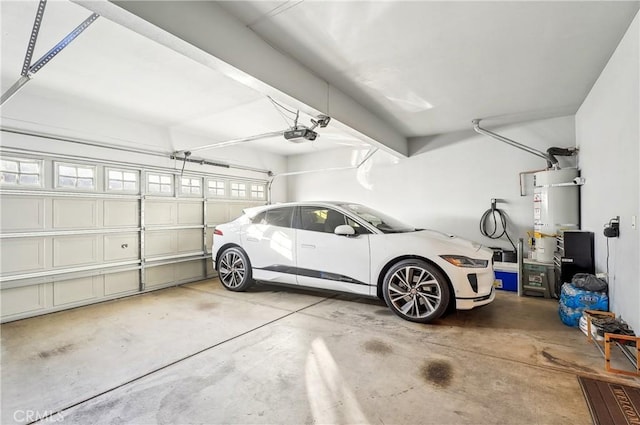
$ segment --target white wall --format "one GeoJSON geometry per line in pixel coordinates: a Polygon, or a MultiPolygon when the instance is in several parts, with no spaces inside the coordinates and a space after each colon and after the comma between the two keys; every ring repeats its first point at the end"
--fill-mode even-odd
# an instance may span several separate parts
{"type": "MultiPolygon", "coordinates": [[[[483,237],[479,231],[479,221],[484,211],[490,208],[490,198],[499,198],[505,201],[498,206],[510,216],[509,232],[515,243],[518,237],[526,238],[526,230],[533,230],[532,179],[527,179],[527,196],[520,197],[519,176],[520,171],[546,168],[546,161],[493,139],[470,131],[412,140],[410,149],[413,153],[410,158],[395,161],[381,152],[375,154],[372,160],[357,172],[353,170],[320,173],[289,177],[289,200],[333,199],[359,202],[389,213],[415,226],[435,229],[455,234],[493,246],[511,248],[507,240],[493,241],[483,237]]],[[[483,122],[484,126],[524,144],[544,151],[550,146],[566,147],[575,146],[575,127],[573,115],[492,129],[489,121],[483,122]]],[[[354,153],[348,149],[289,157],[288,168],[293,171],[350,165],[354,153]]],[[[573,159],[564,158],[560,160],[563,166],[576,165],[573,159]]]]}
{"type": "Polygon", "coordinates": [[[639,46],[640,32],[639,14],[636,16],[630,27],[576,115],[576,136],[580,151],[580,165],[587,182],[582,191],[582,215],[583,229],[595,232],[596,267],[599,272],[606,272],[606,240],[602,233],[603,225],[615,216],[620,216],[620,238],[610,239],[609,277],[611,302],[610,309],[620,315],[635,329],[636,333],[640,332],[640,267],[639,230],[631,227],[632,216],[639,217],[640,203],[640,154],[639,103],[640,89],[639,46]]]}
{"type": "MultiPolygon", "coordinates": [[[[66,104],[61,104],[46,97],[33,95],[25,89],[9,100],[0,110],[2,126],[57,136],[107,144],[114,146],[127,146],[150,151],[168,153],[194,146],[202,146],[215,142],[201,136],[176,131],[170,127],[164,127],[133,121],[114,112],[92,109],[90,105],[85,106],[66,104]]],[[[68,154],[96,158],[106,160],[126,161],[142,164],[181,169],[182,163],[177,164],[168,158],[124,152],[116,150],[90,147],[61,141],[0,132],[0,142],[3,147],[18,148],[57,154],[68,154]]],[[[241,165],[276,173],[286,171],[286,158],[280,155],[264,153],[241,146],[233,146],[224,148],[193,153],[193,158],[203,158],[224,163],[241,165]]],[[[185,172],[190,170],[232,176],[265,180],[269,177],[264,173],[236,169],[206,166],[191,163],[185,165],[185,172]]],[[[284,201],[286,197],[286,181],[281,181],[273,186],[272,195],[274,201],[284,201]]]]}

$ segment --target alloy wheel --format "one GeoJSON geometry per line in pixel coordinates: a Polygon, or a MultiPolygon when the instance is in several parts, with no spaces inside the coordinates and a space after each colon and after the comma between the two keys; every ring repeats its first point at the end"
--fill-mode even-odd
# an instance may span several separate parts
{"type": "Polygon", "coordinates": [[[415,265],[408,265],[397,269],[390,277],[387,286],[387,297],[393,309],[410,319],[424,319],[433,315],[438,310],[442,303],[442,295],[441,284],[436,276],[425,268],[415,265]]]}
{"type": "Polygon", "coordinates": [[[244,281],[246,270],[246,265],[244,260],[238,252],[234,250],[227,250],[221,257],[219,269],[220,278],[225,286],[229,288],[238,288],[244,281]]]}

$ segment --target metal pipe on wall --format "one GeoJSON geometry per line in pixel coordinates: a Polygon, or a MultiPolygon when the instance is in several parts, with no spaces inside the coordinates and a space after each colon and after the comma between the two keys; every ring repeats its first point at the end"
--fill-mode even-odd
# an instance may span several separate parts
{"type": "Polygon", "coordinates": [[[518,267],[517,288],[517,296],[523,296],[523,282],[524,260],[524,242],[523,238],[519,238],[517,245],[517,263],[518,267]]]}
{"type": "Polygon", "coordinates": [[[521,196],[526,196],[524,185],[523,176],[525,175],[538,173],[537,172],[545,171],[548,169],[544,168],[546,169],[539,169],[535,170],[525,171],[519,173],[520,197],[521,196]]]}
{"type": "Polygon", "coordinates": [[[522,144],[510,139],[485,129],[480,127],[480,119],[473,119],[472,122],[474,126],[474,130],[478,133],[488,136],[503,142],[517,148],[534,155],[542,158],[546,160],[555,169],[559,169],[559,164],[557,159],[553,156],[528,146],[522,144]]]}

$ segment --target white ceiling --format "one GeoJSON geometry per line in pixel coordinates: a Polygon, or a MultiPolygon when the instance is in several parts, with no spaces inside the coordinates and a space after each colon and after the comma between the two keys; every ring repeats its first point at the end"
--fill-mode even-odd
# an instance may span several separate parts
{"type": "MultiPolygon", "coordinates": [[[[611,55],[639,7],[640,2],[583,1],[563,2],[396,2],[237,1],[217,3],[272,46],[304,65],[309,71],[343,91],[408,138],[468,129],[472,118],[491,118],[513,122],[575,113],[611,55]]],[[[125,118],[217,142],[281,130],[292,124],[291,114],[277,109],[263,93],[102,17],[40,71],[21,93],[58,100],[66,105],[119,115],[125,118]]],[[[2,92],[18,78],[37,6],[37,0],[2,1],[2,92]]],[[[33,59],[37,59],[90,14],[86,8],[64,0],[49,1],[33,59]]],[[[363,146],[363,141],[331,124],[314,143],[290,144],[279,137],[247,143],[257,149],[288,155],[346,145],[363,146]]],[[[23,111],[12,109],[11,100],[1,109],[2,117],[28,121],[23,111]]],[[[173,148],[180,150],[197,147],[186,143],[173,148]]],[[[303,115],[300,122],[309,125],[311,117],[303,115]]]]}
{"type": "Polygon", "coordinates": [[[296,58],[310,69],[389,121],[407,136],[424,136],[471,128],[470,121],[475,118],[504,117],[522,120],[575,113],[595,81],[638,10],[640,2],[584,1],[560,2],[501,1],[393,2],[242,1],[221,3],[224,7],[272,45],[296,58]]]}
{"type": "MultiPolygon", "coordinates": [[[[188,137],[179,137],[181,145],[172,147],[176,150],[187,150],[201,145],[203,136],[210,139],[212,144],[255,135],[283,130],[293,125],[294,115],[278,108],[263,94],[130,30],[101,17],[49,63],[42,68],[16,96],[29,95],[48,98],[68,107],[84,108],[160,127],[174,133],[192,134],[197,144],[187,144],[188,137]]],[[[35,0],[2,2],[2,92],[18,79],[38,4],[35,0]]],[[[63,0],[55,0],[47,3],[33,58],[37,60],[92,13],[82,6],[63,0]]],[[[293,144],[278,136],[250,143],[255,148],[283,155],[296,154],[339,147],[345,144],[352,146],[364,146],[362,142],[330,126],[325,129],[318,129],[319,137],[314,143],[293,144]]],[[[2,117],[25,122],[35,119],[21,109],[12,108],[12,98],[2,108],[2,117]]],[[[300,124],[309,126],[311,117],[302,113],[299,119],[300,124]]],[[[200,157],[215,156],[215,150],[198,152],[200,157]]]]}

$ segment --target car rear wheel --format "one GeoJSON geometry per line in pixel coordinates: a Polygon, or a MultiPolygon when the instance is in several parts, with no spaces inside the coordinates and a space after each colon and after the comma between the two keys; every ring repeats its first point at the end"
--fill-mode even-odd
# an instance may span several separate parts
{"type": "Polygon", "coordinates": [[[450,297],[450,290],[446,279],[436,267],[422,260],[410,259],[401,261],[391,267],[385,276],[383,283],[383,296],[388,307],[397,315],[406,320],[422,323],[427,323],[438,318],[446,311],[450,297]]]}
{"type": "Polygon", "coordinates": [[[226,289],[239,292],[248,289],[253,283],[250,262],[245,252],[236,247],[231,247],[224,250],[220,256],[218,266],[218,270],[220,281],[226,289]]]}

